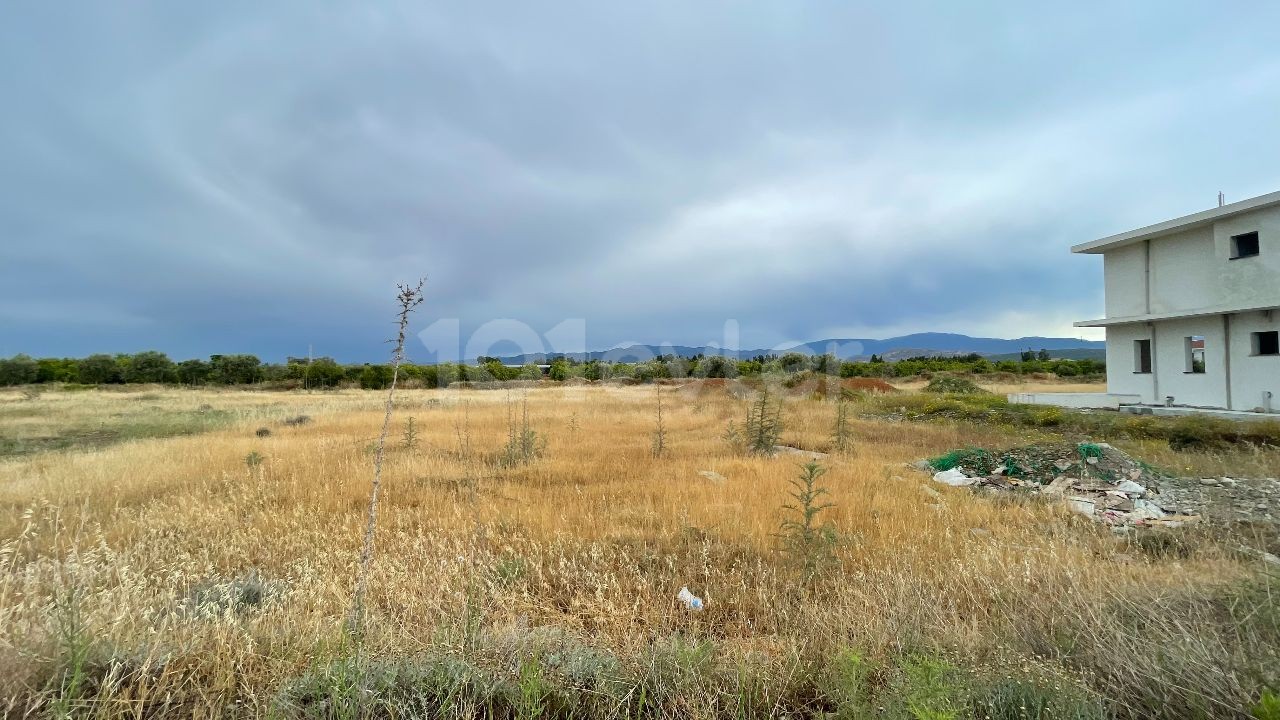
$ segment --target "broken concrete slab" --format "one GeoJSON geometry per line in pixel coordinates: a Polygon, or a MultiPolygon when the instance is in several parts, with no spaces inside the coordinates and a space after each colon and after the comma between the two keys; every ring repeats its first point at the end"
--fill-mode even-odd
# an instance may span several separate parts
{"type": "Polygon", "coordinates": [[[700,470],[698,474],[715,484],[722,484],[726,482],[727,478],[719,473],[711,470],[700,470]]]}
{"type": "Polygon", "coordinates": [[[820,460],[828,457],[827,453],[805,450],[789,446],[781,445],[775,445],[773,448],[773,454],[782,454],[802,457],[809,460],[820,460]]]}

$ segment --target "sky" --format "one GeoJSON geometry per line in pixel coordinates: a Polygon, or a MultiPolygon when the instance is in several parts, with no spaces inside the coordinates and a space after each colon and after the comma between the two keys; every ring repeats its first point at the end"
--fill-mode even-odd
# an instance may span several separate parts
{"type": "Polygon", "coordinates": [[[425,301],[414,318],[410,358],[433,354],[450,327],[464,343],[478,330],[511,327],[562,352],[634,342],[775,347],[789,342],[939,331],[998,337],[1098,335],[1071,322],[1102,316],[1102,260],[1068,253],[1071,245],[1215,206],[1219,190],[1232,201],[1280,190],[1280,3],[992,3],[723,2],[353,3],[276,2],[148,3],[17,3],[0,22],[0,355],[58,356],[159,349],[178,359],[244,351],[275,361],[312,352],[352,363],[385,358],[397,283],[427,277],[425,301]]]}

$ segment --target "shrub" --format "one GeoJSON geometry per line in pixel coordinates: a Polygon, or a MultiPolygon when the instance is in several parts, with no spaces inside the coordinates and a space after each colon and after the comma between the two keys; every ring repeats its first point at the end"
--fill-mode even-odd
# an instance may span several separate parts
{"type": "Polygon", "coordinates": [[[925,392],[944,394],[988,394],[988,392],[970,380],[952,375],[938,375],[933,378],[924,389],[925,392]]]}
{"type": "Polygon", "coordinates": [[[1198,543],[1185,533],[1172,530],[1154,529],[1139,532],[1131,536],[1130,545],[1149,557],[1160,560],[1171,559],[1187,559],[1193,554],[1198,543]]]}
{"type": "Polygon", "coordinates": [[[1062,409],[1058,407],[1047,407],[1035,410],[1033,416],[1034,424],[1041,427],[1056,427],[1062,424],[1064,417],[1064,413],[1062,409]]]}
{"type": "Polygon", "coordinates": [[[1221,448],[1225,443],[1223,439],[1223,428],[1221,423],[1212,418],[1195,416],[1184,416],[1176,419],[1168,431],[1168,442],[1171,449],[1178,450],[1209,450],[1221,448]]]}

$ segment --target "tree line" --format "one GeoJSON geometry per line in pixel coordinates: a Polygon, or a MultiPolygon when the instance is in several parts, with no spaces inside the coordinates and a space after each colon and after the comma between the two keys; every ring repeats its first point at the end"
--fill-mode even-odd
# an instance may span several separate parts
{"type": "MultiPolygon", "coordinates": [[[[808,355],[797,353],[758,356],[743,360],[720,356],[680,357],[666,354],[643,362],[617,362],[559,356],[551,359],[546,373],[536,365],[510,366],[493,357],[481,357],[473,364],[401,365],[402,380],[425,387],[442,387],[458,381],[495,381],[581,378],[587,380],[627,378],[642,382],[671,378],[728,378],[808,372],[843,377],[902,378],[942,372],[976,374],[1006,373],[1017,374],[1050,373],[1065,377],[1096,377],[1105,374],[1105,363],[1098,360],[1051,359],[1046,351],[1027,352],[1018,360],[993,361],[976,354],[957,357],[915,357],[888,362],[875,354],[867,361],[841,360],[833,355],[808,355]]],[[[340,387],[385,388],[392,378],[389,364],[341,364],[330,358],[287,358],[285,363],[265,363],[251,354],[211,355],[208,360],[191,359],[174,362],[163,352],[147,351],[131,354],[97,354],[82,358],[34,358],[22,354],[0,360],[0,386],[52,383],[92,385],[133,384],[174,384],[196,386],[219,386],[266,384],[287,388],[327,388],[340,387]]]]}

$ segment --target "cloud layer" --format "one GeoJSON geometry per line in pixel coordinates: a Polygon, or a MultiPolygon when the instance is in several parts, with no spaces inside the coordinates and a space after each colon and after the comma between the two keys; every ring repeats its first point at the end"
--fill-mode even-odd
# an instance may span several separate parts
{"type": "Polygon", "coordinates": [[[182,357],[243,350],[274,359],[308,350],[356,362],[383,356],[395,282],[427,274],[430,288],[420,324],[459,317],[464,332],[494,318],[514,318],[545,332],[566,318],[585,318],[588,344],[721,342],[725,319],[737,319],[744,347],[834,336],[884,336],[928,329],[1000,336],[1071,334],[1070,321],[1101,314],[1101,263],[1067,254],[1071,244],[1209,207],[1221,188],[1232,201],[1280,188],[1280,95],[1279,6],[1261,3],[1231,13],[1158,4],[1038,9],[1018,4],[942,12],[909,2],[887,8],[846,3],[529,3],[508,5],[387,3],[336,8],[308,3],[215,3],[193,9],[128,3],[63,9],[41,2],[10,10],[0,34],[0,353],[67,354],[158,348],[182,357]]]}

